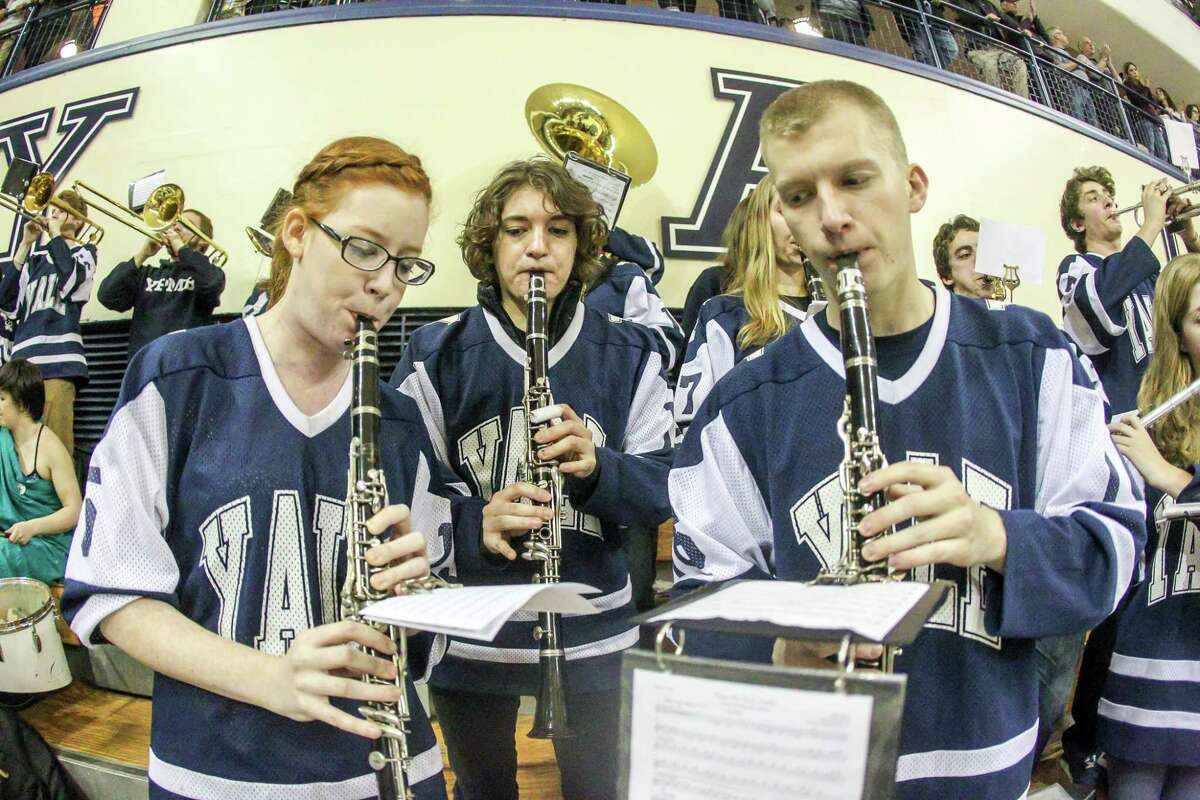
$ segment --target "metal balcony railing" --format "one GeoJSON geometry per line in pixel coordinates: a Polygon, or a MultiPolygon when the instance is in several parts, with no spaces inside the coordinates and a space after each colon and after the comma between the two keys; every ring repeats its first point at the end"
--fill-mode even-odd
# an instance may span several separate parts
{"type": "Polygon", "coordinates": [[[30,8],[0,20],[0,79],[23,69],[88,50],[94,45],[97,32],[111,0],[41,0],[30,4],[30,8]]]}

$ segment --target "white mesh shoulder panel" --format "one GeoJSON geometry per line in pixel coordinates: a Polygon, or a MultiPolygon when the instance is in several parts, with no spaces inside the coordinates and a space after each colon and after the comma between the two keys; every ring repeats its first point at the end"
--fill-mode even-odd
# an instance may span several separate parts
{"type": "Polygon", "coordinates": [[[1085,513],[1101,521],[1111,540],[1117,559],[1113,602],[1115,606],[1129,584],[1136,561],[1134,536],[1116,520],[1081,507],[1084,503],[1104,501],[1110,482],[1116,479],[1117,491],[1112,503],[1123,508],[1135,517],[1142,513],[1132,479],[1105,426],[1102,393],[1074,382],[1071,355],[1065,348],[1046,351],[1039,392],[1038,431],[1038,467],[1036,511],[1048,517],[1085,513]]]}
{"type": "Polygon", "coordinates": [[[704,558],[682,563],[676,552],[675,565],[680,580],[688,579],[717,582],[737,577],[753,567],[769,574],[773,571],[770,555],[773,545],[773,532],[769,509],[722,416],[718,415],[700,432],[702,457],[696,465],[672,469],[669,478],[669,496],[676,519],[676,537],[684,536],[704,558]]]}
{"type": "Polygon", "coordinates": [[[121,603],[102,593],[104,589],[116,590],[121,595],[174,593],[179,581],[179,567],[163,536],[169,521],[166,497],[168,444],[165,404],[156,386],[151,382],[132,400],[117,410],[91,459],[83,509],[73,540],[67,567],[67,578],[102,590],[88,599],[76,616],[73,627],[80,639],[89,643],[95,626],[107,615],[133,598],[120,597],[121,603]]]}

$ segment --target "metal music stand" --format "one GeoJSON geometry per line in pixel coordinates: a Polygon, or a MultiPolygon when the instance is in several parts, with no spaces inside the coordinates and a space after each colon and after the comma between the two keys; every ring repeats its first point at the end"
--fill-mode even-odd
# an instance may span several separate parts
{"type": "MultiPolygon", "coordinates": [[[[647,745],[633,741],[635,675],[642,670],[709,680],[847,696],[866,696],[872,698],[868,744],[861,800],[893,800],[896,767],[907,678],[902,674],[889,674],[855,668],[853,658],[849,657],[851,644],[870,641],[848,630],[799,628],[764,622],[749,622],[718,619],[684,619],[659,625],[653,651],[631,649],[622,655],[621,768],[618,797],[631,798],[631,766],[634,750],[647,745]],[[837,662],[828,669],[771,666],[719,660],[684,655],[687,628],[750,636],[842,642],[837,662]]],[[[940,604],[950,583],[938,580],[930,585],[928,591],[879,643],[897,646],[911,644],[919,634],[925,622],[940,604]]],[[[634,619],[643,623],[739,583],[734,581],[699,590],[634,619]]],[[[692,794],[678,793],[671,797],[690,798],[692,794]]]]}

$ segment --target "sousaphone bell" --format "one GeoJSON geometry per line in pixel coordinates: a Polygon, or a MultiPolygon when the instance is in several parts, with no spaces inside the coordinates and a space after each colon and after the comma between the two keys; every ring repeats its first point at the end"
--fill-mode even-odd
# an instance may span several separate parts
{"type": "Polygon", "coordinates": [[[531,131],[545,152],[560,162],[570,151],[592,162],[618,170],[629,176],[633,185],[641,185],[649,181],[656,172],[658,158],[656,148],[647,130],[631,112],[617,101],[599,92],[580,85],[565,83],[552,83],[540,87],[531,93],[526,102],[525,115],[531,131]]]}

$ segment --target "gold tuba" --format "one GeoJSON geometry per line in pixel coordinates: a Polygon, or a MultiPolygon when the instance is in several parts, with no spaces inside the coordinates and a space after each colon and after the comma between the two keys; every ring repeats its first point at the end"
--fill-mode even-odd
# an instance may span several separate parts
{"type": "Polygon", "coordinates": [[[592,162],[618,170],[629,176],[634,185],[641,185],[649,181],[656,171],[658,159],[656,148],[647,130],[631,112],[615,100],[599,92],[580,85],[554,82],[540,87],[530,94],[526,102],[525,115],[533,136],[547,154],[561,161],[570,151],[592,162]]]}

